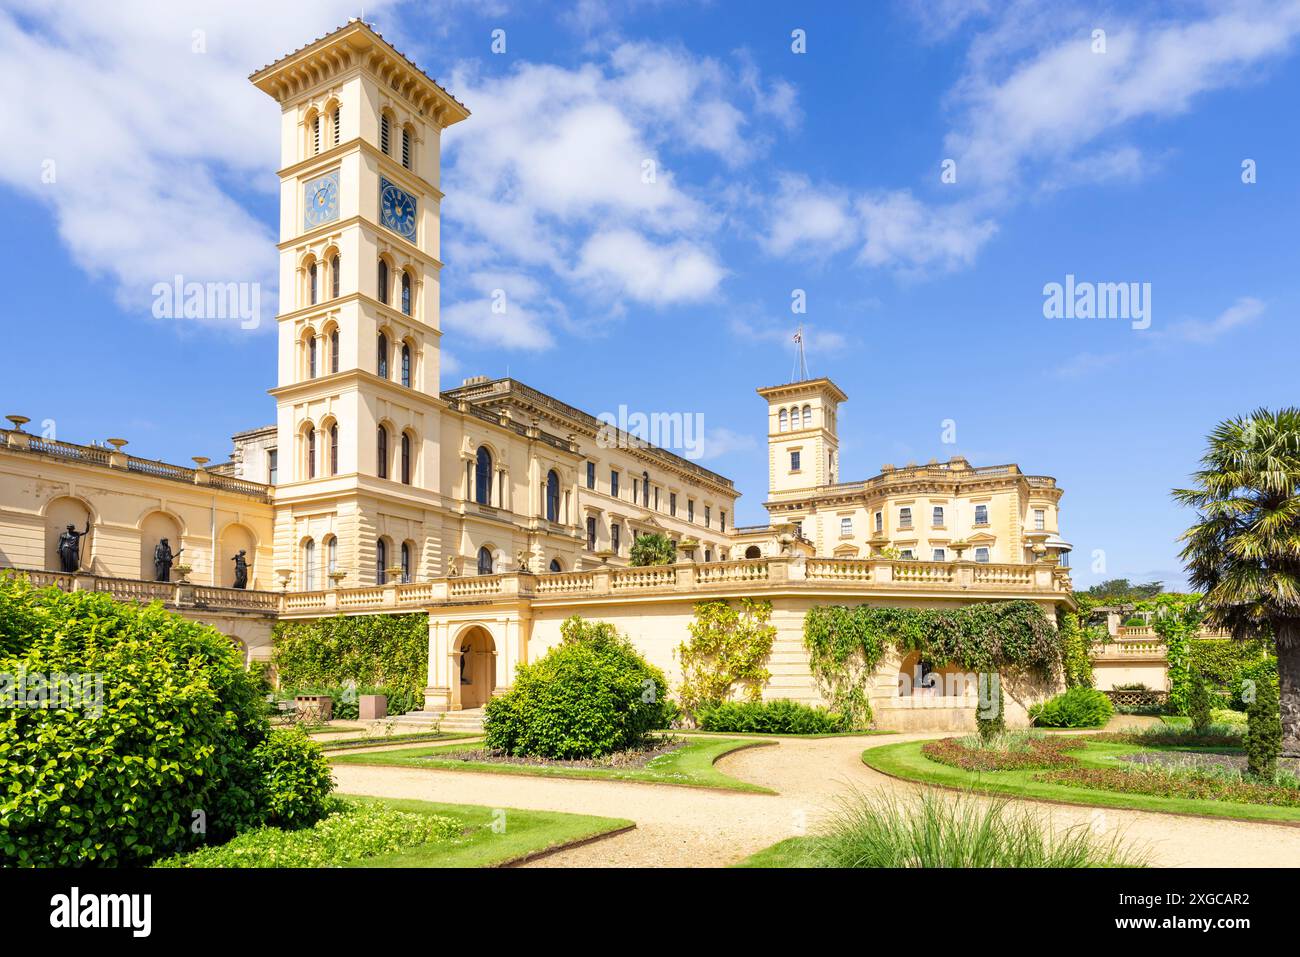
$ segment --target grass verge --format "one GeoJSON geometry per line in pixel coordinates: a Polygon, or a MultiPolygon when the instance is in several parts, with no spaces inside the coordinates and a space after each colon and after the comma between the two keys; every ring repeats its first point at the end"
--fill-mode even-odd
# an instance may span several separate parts
{"type": "MultiPolygon", "coordinates": [[[[1114,792],[1035,781],[1038,770],[1005,770],[989,772],[971,772],[930,761],[921,752],[924,740],[878,746],[864,751],[862,761],[873,769],[899,778],[950,788],[1072,804],[1278,823],[1300,823],[1300,809],[1275,806],[1114,792]]],[[[1071,753],[1082,767],[1110,768],[1126,766],[1119,756],[1145,750],[1169,750],[1129,744],[1091,741],[1071,753]]]]}
{"type": "Polygon", "coordinates": [[[331,757],[332,763],[425,768],[594,780],[614,780],[770,794],[777,792],[733,778],[716,769],[713,764],[722,756],[747,747],[766,746],[775,742],[724,738],[700,738],[688,740],[681,748],[654,758],[642,768],[579,768],[563,766],[508,764],[464,759],[456,756],[468,749],[460,744],[336,756],[331,757]]]}

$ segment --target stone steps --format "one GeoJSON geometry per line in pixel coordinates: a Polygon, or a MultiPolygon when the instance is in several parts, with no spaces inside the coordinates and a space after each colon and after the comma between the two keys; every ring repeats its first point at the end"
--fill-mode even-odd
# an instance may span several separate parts
{"type": "Polygon", "coordinates": [[[403,725],[430,725],[436,722],[440,731],[461,733],[472,732],[477,733],[483,731],[484,709],[478,708],[438,713],[423,711],[412,711],[392,718],[395,723],[403,725]]]}

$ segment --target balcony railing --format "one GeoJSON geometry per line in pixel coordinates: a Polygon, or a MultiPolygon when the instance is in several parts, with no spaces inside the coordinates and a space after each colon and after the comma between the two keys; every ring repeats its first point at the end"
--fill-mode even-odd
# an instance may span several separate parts
{"type": "Polygon", "coordinates": [[[158,601],[171,608],[279,613],[283,597],[281,593],[200,585],[186,582],[162,582],[92,575],[83,573],[73,574],[43,570],[12,568],[0,568],[0,574],[14,574],[25,578],[35,587],[55,587],[65,592],[88,591],[107,593],[116,600],[143,603],[158,601]]]}

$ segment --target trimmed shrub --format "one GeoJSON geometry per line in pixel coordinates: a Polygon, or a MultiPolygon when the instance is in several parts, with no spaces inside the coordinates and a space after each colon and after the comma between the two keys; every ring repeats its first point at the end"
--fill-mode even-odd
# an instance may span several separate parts
{"type": "Polygon", "coordinates": [[[259,774],[262,806],[266,823],[287,827],[294,827],[312,823],[324,816],[328,809],[329,795],[334,786],[332,772],[320,746],[298,728],[273,730],[253,751],[253,760],[259,774]]]}
{"type": "Polygon", "coordinates": [[[1282,732],[1278,686],[1273,681],[1263,680],[1254,685],[1254,701],[1250,703],[1247,713],[1247,729],[1243,743],[1247,754],[1249,775],[1260,780],[1271,781],[1276,777],[1277,761],[1282,745],[1282,732]]]}
{"type": "Polygon", "coordinates": [[[587,622],[575,615],[562,623],[562,642],[532,664],[518,667],[513,688],[487,704],[484,727],[486,747],[507,754],[562,759],[578,759],[600,757],[640,745],[652,730],[666,728],[672,712],[665,698],[666,684],[662,671],[648,664],[613,626],[603,622],[587,622]]]}
{"type": "Polygon", "coordinates": [[[1005,705],[1001,677],[995,674],[980,675],[979,702],[976,713],[976,723],[979,736],[982,741],[987,742],[1006,732],[1005,717],[1005,705]],[[996,702],[993,701],[990,692],[990,684],[997,692],[996,702]]]}
{"type": "Polygon", "coordinates": [[[831,734],[849,730],[848,723],[842,716],[819,707],[813,707],[789,700],[762,701],[716,702],[703,704],[695,713],[699,728],[707,731],[737,733],[805,734],[831,734]]]}
{"type": "Polygon", "coordinates": [[[1036,725],[1061,728],[1092,728],[1104,726],[1115,713],[1108,697],[1102,692],[1090,688],[1075,687],[1047,701],[1030,706],[1029,715],[1036,725]]]}
{"type": "MultiPolygon", "coordinates": [[[[116,602],[108,594],[32,588],[25,580],[0,577],[0,677],[0,694],[9,706],[0,712],[0,864],[24,866],[124,866],[191,847],[199,838],[192,825],[202,819],[210,842],[266,823],[268,790],[283,791],[278,777],[263,781],[276,747],[266,744],[270,730],[258,681],[242,668],[242,658],[229,639],[209,627],[168,612],[157,604],[146,607],[116,602]],[[42,702],[33,683],[37,676],[75,676],[87,698],[73,706],[53,700],[48,686],[42,702]]],[[[319,795],[310,795],[302,819],[306,820],[330,786],[318,778],[319,795]]],[[[306,797],[307,781],[301,781],[294,792],[306,797]]]]}
{"type": "Polygon", "coordinates": [[[1213,722],[1212,712],[1213,704],[1207,682],[1198,670],[1194,669],[1191,672],[1188,690],[1187,708],[1188,716],[1191,720],[1196,733],[1201,734],[1206,732],[1213,722]]]}

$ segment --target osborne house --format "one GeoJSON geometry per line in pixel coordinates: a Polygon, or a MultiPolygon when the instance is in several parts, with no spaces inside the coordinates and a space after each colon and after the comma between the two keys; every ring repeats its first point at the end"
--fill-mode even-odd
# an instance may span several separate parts
{"type": "MultiPolygon", "coordinates": [[[[701,598],[771,601],[776,634],[765,697],[821,701],[801,638],[804,613],[814,605],[871,603],[941,608],[989,600],[1028,599],[1050,614],[1072,604],[1067,544],[1059,534],[1060,489],[1054,479],[1007,464],[976,465],[960,457],[924,465],[886,466],[869,479],[841,480],[837,412],[850,397],[826,377],[758,387],[753,421],[766,414],[768,456],[767,525],[737,527],[734,482],[512,378],[471,377],[440,391],[440,141],[444,128],[472,120],[470,110],[361,21],[351,23],[253,73],[251,83],[281,106],[278,358],[274,423],[235,435],[229,461],[176,465],[138,457],[122,438],[86,445],[44,438],[18,413],[0,433],[0,567],[20,569],[41,584],[163,604],[229,634],[249,659],[269,658],[275,621],[338,615],[428,614],[429,656],[425,711],[474,711],[511,685],[515,670],[558,641],[561,621],[574,614],[612,622],[675,682],[680,673],[674,654],[701,598]],[[677,542],[676,564],[633,568],[628,559],[636,537],[653,532],[677,542]]],[[[892,654],[869,681],[877,720],[896,729],[973,724],[971,696],[920,700],[896,678],[918,664],[892,654]]],[[[1007,716],[1014,721],[1027,703],[1012,696],[1007,716]]]]}

